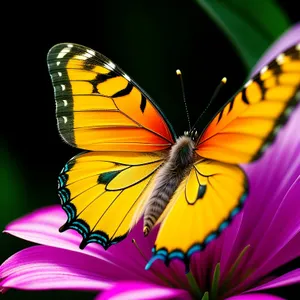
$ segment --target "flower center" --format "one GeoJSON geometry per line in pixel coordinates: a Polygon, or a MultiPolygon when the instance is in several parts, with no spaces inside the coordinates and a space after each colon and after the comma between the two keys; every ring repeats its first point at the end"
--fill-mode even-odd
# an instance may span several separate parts
{"type": "MultiPolygon", "coordinates": [[[[190,293],[193,295],[194,299],[208,300],[212,300],[223,299],[227,296],[228,292],[232,287],[232,278],[236,275],[236,271],[240,264],[243,258],[250,247],[248,244],[240,253],[232,265],[227,274],[226,278],[222,284],[220,284],[220,263],[216,264],[211,284],[210,291],[202,292],[198,285],[197,281],[193,275],[190,270],[186,275],[190,286],[190,293]]],[[[246,276],[240,276],[238,282],[235,282],[235,286],[246,279],[251,273],[247,273],[246,276]]]]}

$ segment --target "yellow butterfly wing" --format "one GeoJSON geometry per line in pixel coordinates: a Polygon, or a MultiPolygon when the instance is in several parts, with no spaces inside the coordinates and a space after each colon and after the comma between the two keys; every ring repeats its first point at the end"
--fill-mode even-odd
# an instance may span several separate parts
{"type": "Polygon", "coordinates": [[[155,151],[169,148],[174,142],[175,134],[171,126],[161,111],[145,92],[126,74],[115,64],[103,55],[89,48],[75,44],[62,43],[54,46],[48,53],[47,61],[55,93],[57,122],[59,131],[65,142],[77,148],[96,151],[155,151]]]}
{"type": "Polygon", "coordinates": [[[180,259],[185,263],[188,270],[190,258],[195,252],[205,249],[206,245],[216,238],[229,224],[231,220],[240,210],[247,196],[248,190],[246,177],[242,169],[237,166],[212,160],[202,159],[195,164],[187,177],[182,183],[173,197],[169,205],[168,212],[161,225],[153,250],[153,255],[146,267],[149,269],[153,262],[158,259],[162,260],[167,264],[174,259],[180,259]]]}
{"type": "Polygon", "coordinates": [[[229,163],[245,163],[253,161],[259,158],[272,142],[279,130],[285,123],[294,106],[299,103],[300,97],[300,44],[294,46],[277,56],[277,58],[263,68],[259,73],[246,83],[245,87],[219,111],[200,137],[197,147],[197,153],[202,157],[213,159],[229,163]]]}
{"type": "Polygon", "coordinates": [[[89,243],[93,242],[101,244],[106,249],[112,245],[117,243],[125,238],[130,229],[134,224],[134,220],[139,218],[140,210],[150,191],[153,177],[165,158],[164,152],[145,153],[135,152],[87,152],[76,156],[67,163],[59,175],[58,182],[59,195],[62,206],[66,213],[68,218],[66,223],[61,227],[60,232],[69,229],[74,229],[82,235],[83,239],[80,247],[83,248],[89,243]]]}
{"type": "Polygon", "coordinates": [[[247,83],[243,89],[222,108],[204,130],[196,144],[196,152],[200,157],[185,180],[181,184],[166,210],[153,251],[154,255],[148,263],[147,268],[158,258],[168,263],[173,259],[182,259],[188,268],[191,255],[197,251],[203,250],[207,244],[213,240],[227,227],[231,220],[240,210],[247,196],[248,191],[246,174],[235,164],[251,162],[258,159],[272,142],[281,127],[286,121],[293,108],[300,101],[300,45],[295,45],[278,56],[247,83]]]}

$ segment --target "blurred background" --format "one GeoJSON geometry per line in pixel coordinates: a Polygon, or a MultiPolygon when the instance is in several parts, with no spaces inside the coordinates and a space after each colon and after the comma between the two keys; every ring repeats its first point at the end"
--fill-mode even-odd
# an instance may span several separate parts
{"type": "MultiPolygon", "coordinates": [[[[0,153],[0,225],[1,232],[7,223],[40,207],[58,203],[57,192],[57,176],[64,164],[79,151],[63,143],[56,128],[54,95],[46,62],[46,55],[51,46],[60,42],[71,42],[85,45],[102,53],[110,58],[151,95],[165,113],[179,135],[188,127],[179,79],[174,72],[179,67],[183,74],[186,96],[192,123],[196,119],[206,106],[212,94],[222,77],[228,77],[227,83],[203,120],[202,126],[241,85],[247,76],[247,71],[235,49],[223,32],[199,5],[194,1],[98,1],[77,3],[73,2],[69,6],[54,2],[11,4],[2,9],[2,15],[8,17],[8,21],[2,22],[2,52],[1,59],[2,87],[0,153]]],[[[49,299],[56,298],[93,299],[93,293],[62,291],[31,292],[10,290],[2,297],[6,299],[49,299]]],[[[29,245],[29,243],[4,234],[0,238],[0,263],[17,251],[29,245]]],[[[299,21],[299,10],[295,1],[277,1],[292,23],[299,21]]],[[[277,289],[270,292],[292,299],[298,289],[294,286],[287,289],[277,289]]],[[[300,262],[294,261],[293,266],[300,262]]]]}

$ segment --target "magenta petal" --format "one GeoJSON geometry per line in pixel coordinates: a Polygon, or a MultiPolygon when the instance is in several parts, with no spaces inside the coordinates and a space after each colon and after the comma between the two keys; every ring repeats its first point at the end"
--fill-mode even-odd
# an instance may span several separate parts
{"type": "MultiPolygon", "coordinates": [[[[280,266],[274,258],[291,240],[295,238],[300,231],[300,209],[298,209],[299,204],[300,186],[300,177],[298,176],[289,189],[281,202],[279,207],[270,223],[268,230],[265,230],[264,237],[256,248],[252,258],[252,264],[255,260],[256,264],[260,266],[257,270],[260,276],[262,276],[280,266]],[[272,260],[273,264],[267,270],[264,266],[272,260]]],[[[294,252],[294,258],[299,257],[300,247],[296,247],[289,250],[294,252]]],[[[298,175],[300,172],[300,162],[299,164],[298,175]]]]}
{"type": "Polygon", "coordinates": [[[300,42],[300,23],[296,23],[292,28],[288,30],[274,43],[272,45],[265,53],[263,56],[255,66],[250,74],[253,75],[259,71],[267,64],[273,59],[281,52],[295,44],[300,42]]]}
{"type": "Polygon", "coordinates": [[[300,257],[300,246],[299,248],[300,242],[300,231],[296,236],[287,243],[284,248],[283,248],[270,260],[264,265],[263,270],[274,270],[274,262],[275,262],[277,266],[281,266],[289,262],[298,257],[300,257]]]}
{"type": "Polygon", "coordinates": [[[151,284],[147,284],[138,282],[123,282],[117,284],[112,288],[102,293],[97,296],[96,300],[115,300],[120,299],[133,300],[138,300],[142,299],[146,300],[155,299],[179,299],[188,300],[193,298],[184,290],[163,287],[151,284]]]}
{"type": "Polygon", "coordinates": [[[277,296],[266,294],[261,294],[253,293],[255,294],[251,294],[235,296],[228,298],[225,299],[227,300],[282,300],[283,298],[277,296]]]}
{"type": "MultiPolygon", "coordinates": [[[[62,233],[60,233],[58,229],[66,222],[66,214],[59,205],[55,205],[48,207],[39,209],[29,214],[14,221],[7,226],[4,232],[26,240],[32,242],[40,244],[74,251],[79,252],[83,251],[79,249],[79,245],[82,238],[78,233],[72,230],[62,233]]],[[[90,245],[83,253],[103,259],[109,257],[109,252],[104,251],[99,245],[90,245]]]]}
{"type": "MultiPolygon", "coordinates": [[[[66,215],[59,205],[49,207],[39,209],[24,217],[20,218],[9,224],[4,232],[11,234],[18,237],[32,242],[62,249],[65,249],[91,256],[110,263],[110,268],[116,269],[119,273],[123,275],[122,279],[131,280],[147,280],[154,283],[161,283],[161,281],[155,274],[155,272],[150,272],[145,270],[145,261],[131,241],[133,237],[137,242],[140,248],[147,257],[151,258],[151,251],[156,235],[156,230],[150,233],[149,237],[145,238],[143,234],[141,221],[135,226],[126,239],[118,244],[111,247],[105,251],[100,245],[94,244],[90,244],[83,250],[78,249],[82,238],[77,232],[71,230],[61,233],[57,230],[66,220],[66,215]]],[[[173,284],[178,285],[172,277],[167,267],[163,266],[159,271],[173,284]]]]}
{"type": "Polygon", "coordinates": [[[263,290],[267,289],[276,288],[289,285],[296,284],[300,284],[300,269],[296,269],[296,270],[291,271],[283,275],[264,284],[258,286],[246,292],[250,292],[263,290]]]}
{"type": "Polygon", "coordinates": [[[16,253],[3,263],[0,268],[0,287],[5,288],[28,289],[36,290],[51,289],[99,290],[110,288],[113,284],[112,280],[122,276],[115,274],[114,268],[110,269],[109,263],[100,260],[96,258],[79,253],[61,249],[44,246],[33,246],[16,253]]]}

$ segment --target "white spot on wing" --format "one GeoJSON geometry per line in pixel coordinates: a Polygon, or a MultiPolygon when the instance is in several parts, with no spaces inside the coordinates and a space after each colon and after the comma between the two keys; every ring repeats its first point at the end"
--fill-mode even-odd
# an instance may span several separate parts
{"type": "Polygon", "coordinates": [[[72,48],[73,46],[73,44],[68,44],[67,47],[72,48]]]}
{"type": "Polygon", "coordinates": [[[65,106],[69,105],[68,104],[67,100],[63,100],[64,107],[65,106]]]}
{"type": "Polygon", "coordinates": [[[68,117],[64,116],[62,117],[65,124],[67,123],[67,118],[68,117]]]}
{"type": "Polygon", "coordinates": [[[89,58],[93,57],[93,55],[87,52],[82,55],[87,56],[85,57],[89,58]]]}
{"type": "Polygon", "coordinates": [[[87,49],[87,52],[93,56],[97,55],[96,54],[95,51],[91,50],[92,49],[87,49]]]}
{"type": "Polygon", "coordinates": [[[63,92],[65,89],[66,88],[64,84],[61,84],[61,88],[63,92]]]}
{"type": "Polygon", "coordinates": [[[276,61],[279,65],[283,63],[285,57],[286,56],[282,53],[278,55],[276,59],[276,61]]]}
{"type": "Polygon", "coordinates": [[[62,75],[62,73],[60,72],[58,72],[59,77],[63,76],[62,75]]]}
{"type": "Polygon", "coordinates": [[[88,57],[83,54],[84,55],[77,55],[73,58],[80,60],[86,60],[88,57]]]}
{"type": "Polygon", "coordinates": [[[104,64],[104,67],[112,71],[114,70],[116,66],[113,62],[109,61],[109,62],[104,64]]]}
{"type": "Polygon", "coordinates": [[[131,79],[127,74],[123,74],[124,78],[128,80],[129,81],[131,81],[131,79]]]}
{"type": "Polygon", "coordinates": [[[57,61],[56,65],[59,66],[60,65],[60,61],[57,61]]]}
{"type": "Polygon", "coordinates": [[[268,66],[267,65],[263,67],[260,72],[261,75],[265,73],[268,69],[268,66]]]}
{"type": "Polygon", "coordinates": [[[251,78],[244,86],[246,89],[253,81],[251,78]]]}
{"type": "Polygon", "coordinates": [[[67,47],[66,47],[62,49],[59,53],[57,57],[58,58],[62,58],[68,53],[72,50],[71,49],[67,47]]]}

